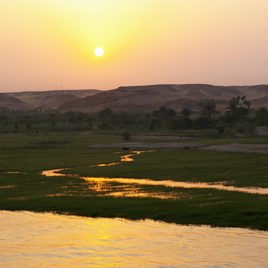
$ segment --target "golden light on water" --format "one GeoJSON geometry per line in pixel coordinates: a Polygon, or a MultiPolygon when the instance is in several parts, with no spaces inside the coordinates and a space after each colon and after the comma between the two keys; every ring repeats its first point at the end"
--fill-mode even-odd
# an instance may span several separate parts
{"type": "MultiPolygon", "coordinates": [[[[106,195],[121,197],[146,197],[166,199],[171,199],[178,198],[180,196],[171,194],[172,195],[163,194],[160,192],[151,194],[140,188],[135,187],[131,187],[131,185],[156,186],[162,186],[172,188],[201,189],[212,189],[224,191],[239,192],[253,194],[257,194],[264,195],[268,194],[267,188],[262,188],[238,187],[230,185],[225,185],[224,182],[213,183],[199,182],[174,181],[170,180],[154,180],[147,178],[135,178],[91,177],[83,177],[76,174],[66,174],[61,172],[67,169],[63,168],[58,169],[46,170],[40,173],[44,176],[49,177],[66,176],[79,178],[84,180],[93,185],[93,190],[100,192],[106,192],[106,195]],[[112,183],[121,184],[121,186],[116,186],[112,183]]],[[[107,167],[111,166],[118,165],[123,162],[134,162],[135,160],[134,156],[139,155],[146,152],[152,152],[152,150],[147,151],[133,151],[129,154],[121,155],[120,160],[122,162],[116,162],[100,164],[95,166],[102,167],[107,167]]]]}
{"type": "Polygon", "coordinates": [[[207,226],[197,227],[162,223],[149,220],[139,221],[132,221],[117,219],[90,218],[69,216],[63,216],[45,213],[14,212],[0,211],[1,231],[0,248],[5,248],[0,253],[1,261],[5,267],[11,267],[15,268],[24,267],[94,267],[98,268],[109,267],[141,267],[145,268],[156,267],[227,267],[227,266],[248,268],[253,267],[267,267],[267,251],[268,233],[236,228],[211,228],[207,226]]]}

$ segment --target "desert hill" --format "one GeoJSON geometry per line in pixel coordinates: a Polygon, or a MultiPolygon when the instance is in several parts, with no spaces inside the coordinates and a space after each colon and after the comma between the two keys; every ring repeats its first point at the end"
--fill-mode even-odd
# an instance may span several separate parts
{"type": "Polygon", "coordinates": [[[218,110],[225,110],[230,99],[237,96],[241,96],[245,95],[251,102],[253,107],[257,108],[262,107],[268,107],[268,85],[246,86],[216,86],[205,84],[182,84],[178,85],[166,84],[161,85],[135,86],[122,87],[112,90],[66,90],[44,91],[29,91],[13,93],[0,93],[0,108],[12,110],[39,110],[46,111],[57,110],[61,112],[72,111],[78,111],[90,113],[99,111],[106,108],[110,108],[114,111],[139,112],[150,112],[165,106],[179,111],[183,108],[189,108],[196,111],[201,110],[201,103],[212,98],[216,101],[218,110]]]}
{"type": "Polygon", "coordinates": [[[257,108],[263,106],[268,108],[268,85],[252,86],[228,86],[230,87],[208,85],[204,84],[186,84],[182,85],[157,85],[143,86],[121,87],[115,90],[103,91],[91,96],[85,97],[85,98],[64,103],[59,109],[61,111],[71,111],[96,112],[105,108],[110,108],[115,111],[123,111],[136,112],[141,111],[146,112],[150,112],[163,106],[175,109],[175,110],[179,111],[183,108],[189,108],[193,110],[200,110],[202,101],[203,102],[210,99],[216,99],[218,110],[224,110],[231,98],[241,95],[245,95],[252,103],[252,106],[257,108]]]}
{"type": "Polygon", "coordinates": [[[26,110],[30,108],[26,103],[20,100],[15,97],[7,95],[8,94],[0,93],[0,110],[15,110],[13,111],[20,110],[26,110]]]}
{"type": "MultiPolygon", "coordinates": [[[[14,97],[28,105],[28,108],[32,109],[43,110],[55,110],[59,107],[66,102],[68,102],[78,100],[81,98],[86,98],[84,97],[90,96],[99,92],[98,90],[53,90],[51,91],[29,91],[12,93],[8,93],[8,96],[14,97]]],[[[12,109],[12,107],[9,108],[12,109]]]]}

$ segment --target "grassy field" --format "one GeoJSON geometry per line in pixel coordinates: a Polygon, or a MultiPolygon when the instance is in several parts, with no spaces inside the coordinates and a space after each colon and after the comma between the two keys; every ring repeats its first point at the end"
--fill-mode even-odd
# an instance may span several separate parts
{"type": "MultiPolygon", "coordinates": [[[[215,152],[211,151],[168,149],[157,150],[136,156],[136,161],[109,167],[91,167],[97,164],[118,161],[123,153],[122,148],[116,149],[107,148],[103,149],[92,148],[91,145],[109,143],[122,142],[121,135],[98,135],[90,133],[76,132],[72,133],[45,133],[37,135],[7,134],[0,136],[0,209],[8,210],[50,211],[59,213],[98,217],[122,217],[132,219],[140,219],[147,218],[184,224],[208,224],[214,226],[245,227],[268,230],[268,195],[256,195],[205,189],[195,189],[169,188],[157,186],[143,186],[144,190],[152,193],[158,191],[175,194],[180,198],[174,199],[140,198],[113,197],[101,195],[91,188],[86,181],[73,177],[60,177],[46,178],[39,173],[43,170],[58,168],[70,168],[69,172],[85,176],[112,177],[148,178],[156,180],[168,179],[180,181],[192,181],[213,182],[224,181],[228,184],[237,186],[268,187],[268,154],[215,152]],[[6,173],[11,171],[21,173],[6,173]],[[119,150],[120,154],[114,154],[119,150]]],[[[266,138],[245,138],[243,139],[202,139],[198,142],[209,144],[242,143],[268,143],[266,138]]]]}

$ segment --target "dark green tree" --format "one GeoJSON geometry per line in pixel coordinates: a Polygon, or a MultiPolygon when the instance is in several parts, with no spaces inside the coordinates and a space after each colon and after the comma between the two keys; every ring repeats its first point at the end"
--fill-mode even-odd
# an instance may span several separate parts
{"type": "Polygon", "coordinates": [[[197,120],[196,123],[197,128],[210,128],[215,127],[216,123],[216,116],[218,113],[218,111],[216,109],[216,104],[215,100],[208,100],[202,104],[202,108],[200,116],[197,120]]]}
{"type": "Polygon", "coordinates": [[[175,119],[177,114],[175,110],[169,108],[163,107],[161,107],[161,108],[153,112],[151,121],[150,125],[150,129],[160,128],[170,128],[173,120],[175,119]]]}
{"type": "Polygon", "coordinates": [[[233,98],[232,98],[229,103],[229,106],[228,106],[231,113],[231,114],[237,118],[242,118],[248,115],[250,111],[251,103],[251,102],[247,100],[245,96],[238,96],[233,98]]]}

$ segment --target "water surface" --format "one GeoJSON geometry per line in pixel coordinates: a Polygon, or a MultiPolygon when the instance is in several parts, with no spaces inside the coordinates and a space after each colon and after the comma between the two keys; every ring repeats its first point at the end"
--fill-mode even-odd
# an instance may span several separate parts
{"type": "MultiPolygon", "coordinates": [[[[76,174],[70,174],[60,173],[63,171],[68,169],[60,169],[45,170],[41,174],[48,177],[65,176],[78,177],[94,185],[93,190],[97,187],[94,186],[101,183],[104,189],[105,184],[111,191],[113,186],[115,191],[117,186],[114,186],[110,183],[117,183],[127,185],[161,186],[175,188],[200,189],[210,189],[226,191],[253,194],[268,195],[268,188],[254,187],[238,187],[229,185],[225,185],[219,182],[217,183],[193,182],[176,181],[168,180],[157,180],[137,178],[124,178],[102,177],[86,177],[80,176],[76,174]]],[[[129,196],[129,197],[134,196],[133,192],[128,195],[126,190],[122,196],[129,196]]],[[[171,197],[167,195],[167,198],[176,198],[175,196],[171,196],[171,197]]],[[[144,197],[150,197],[148,193],[148,195],[144,195],[144,197]]],[[[162,195],[161,198],[165,198],[162,195]]]]}
{"type": "Polygon", "coordinates": [[[268,267],[268,232],[234,228],[211,228],[207,226],[185,226],[156,222],[151,220],[139,221],[132,221],[119,219],[87,218],[55,215],[47,213],[38,214],[27,212],[13,212],[1,211],[0,216],[0,253],[1,267],[10,268],[22,267],[26,268],[35,267],[113,267],[135,267],[149,268],[153,267],[214,268],[238,268],[253,268],[268,267]]]}

